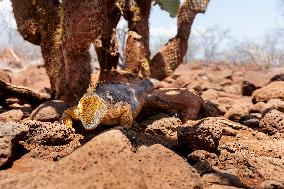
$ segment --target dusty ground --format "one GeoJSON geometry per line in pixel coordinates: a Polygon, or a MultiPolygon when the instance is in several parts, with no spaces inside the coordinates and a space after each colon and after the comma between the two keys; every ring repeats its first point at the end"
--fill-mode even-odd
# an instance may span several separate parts
{"type": "MultiPolygon", "coordinates": [[[[223,63],[206,66],[199,63],[181,65],[173,76],[159,83],[157,88],[149,97],[135,125],[130,129],[118,127],[113,128],[102,126],[95,131],[89,132],[84,131],[78,122],[72,130],[64,128],[58,121],[63,111],[69,106],[63,102],[57,101],[46,102],[38,107],[32,106],[24,101],[12,98],[0,98],[0,188],[124,188],[166,188],[185,188],[284,188],[284,68],[275,68],[265,69],[256,65],[237,66],[223,63]],[[168,111],[162,110],[163,102],[167,102],[169,106],[168,111]],[[161,107],[152,105],[153,100],[161,102],[161,107]]],[[[1,69],[0,78],[12,84],[26,86],[42,92],[48,92],[49,84],[44,68],[37,66],[31,66],[18,73],[1,69]]]]}

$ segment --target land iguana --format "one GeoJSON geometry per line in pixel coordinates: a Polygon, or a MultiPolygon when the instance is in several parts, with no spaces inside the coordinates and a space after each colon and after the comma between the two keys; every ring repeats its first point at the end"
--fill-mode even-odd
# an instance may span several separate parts
{"type": "Polygon", "coordinates": [[[109,71],[100,74],[99,80],[95,86],[91,86],[88,91],[80,100],[77,106],[72,107],[64,111],[62,119],[64,124],[68,127],[72,127],[73,120],[81,120],[83,127],[87,130],[94,130],[99,124],[110,125],[118,124],[124,127],[131,127],[134,119],[139,113],[149,92],[154,89],[153,83],[148,79],[138,77],[130,73],[124,72],[120,73],[116,71],[109,71]]]}
{"type": "Polygon", "coordinates": [[[132,54],[131,62],[126,61],[126,70],[135,74],[120,74],[115,71],[102,72],[99,81],[95,87],[91,88],[80,100],[77,106],[74,107],[65,111],[63,115],[63,121],[68,127],[72,127],[73,120],[80,120],[85,128],[89,130],[95,129],[100,123],[109,125],[118,124],[122,126],[129,127],[132,125],[133,121],[140,111],[144,103],[147,94],[154,88],[149,79],[142,79],[137,77],[140,71],[145,71],[152,74],[141,74],[147,77],[152,77],[160,80],[164,78],[174,71],[181,62],[186,52],[187,48],[188,39],[193,21],[196,15],[197,14],[206,10],[209,0],[185,0],[183,4],[180,6],[178,14],[178,32],[175,38],[169,41],[165,46],[153,59],[150,65],[146,66],[143,63],[145,59],[138,54],[143,54],[143,38],[148,37],[143,34],[140,42],[139,33],[132,31],[130,36],[129,43],[134,43],[131,45],[132,49],[128,53],[132,54]],[[128,79],[131,75],[132,79],[128,79]],[[136,58],[138,62],[135,63],[136,58]]]}

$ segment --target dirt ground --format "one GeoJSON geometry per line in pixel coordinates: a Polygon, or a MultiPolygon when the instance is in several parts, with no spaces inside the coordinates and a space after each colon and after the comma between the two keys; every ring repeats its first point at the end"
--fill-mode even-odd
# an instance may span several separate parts
{"type": "MultiPolygon", "coordinates": [[[[49,101],[39,106],[33,106],[26,101],[14,98],[5,98],[0,94],[0,188],[112,188],[127,188],[131,189],[140,188],[162,189],[215,188],[255,188],[268,189],[284,188],[284,68],[267,68],[257,65],[235,65],[227,63],[218,63],[207,65],[198,62],[193,64],[182,64],[172,76],[158,83],[156,88],[146,101],[145,105],[132,128],[101,126],[93,131],[85,131],[79,122],[72,129],[68,129],[58,121],[64,111],[69,105],[60,101],[49,101]],[[167,111],[159,106],[155,106],[151,103],[158,100],[169,104],[167,111]]],[[[16,72],[5,69],[0,69],[0,79],[18,86],[25,86],[44,93],[49,92],[50,85],[44,67],[36,65],[31,65],[26,68],[16,72]]]]}

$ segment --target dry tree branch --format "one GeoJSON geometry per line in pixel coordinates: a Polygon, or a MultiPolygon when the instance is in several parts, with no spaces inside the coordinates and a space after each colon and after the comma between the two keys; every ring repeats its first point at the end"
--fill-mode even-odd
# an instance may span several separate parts
{"type": "Polygon", "coordinates": [[[25,87],[17,86],[10,84],[9,84],[2,80],[0,80],[0,88],[1,94],[2,94],[7,97],[14,97],[25,100],[31,104],[32,105],[37,105],[42,103],[43,102],[51,99],[49,94],[44,93],[40,93],[31,89],[25,87]]]}

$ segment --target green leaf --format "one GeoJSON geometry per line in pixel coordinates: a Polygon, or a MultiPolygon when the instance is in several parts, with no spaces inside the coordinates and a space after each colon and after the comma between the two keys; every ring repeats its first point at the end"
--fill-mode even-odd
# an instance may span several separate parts
{"type": "Polygon", "coordinates": [[[154,0],[156,6],[157,3],[161,8],[161,9],[166,11],[169,12],[169,13],[171,17],[175,17],[177,15],[180,3],[180,0],[154,0]]]}

